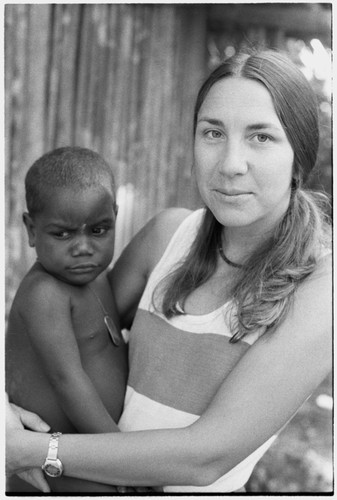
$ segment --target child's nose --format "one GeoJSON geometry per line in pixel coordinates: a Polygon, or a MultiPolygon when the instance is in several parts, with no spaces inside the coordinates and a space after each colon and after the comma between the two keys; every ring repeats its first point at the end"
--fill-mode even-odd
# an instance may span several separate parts
{"type": "Polygon", "coordinates": [[[72,255],[74,256],[87,255],[92,255],[93,253],[93,249],[92,244],[90,240],[87,236],[82,234],[77,237],[72,247],[72,255]]]}

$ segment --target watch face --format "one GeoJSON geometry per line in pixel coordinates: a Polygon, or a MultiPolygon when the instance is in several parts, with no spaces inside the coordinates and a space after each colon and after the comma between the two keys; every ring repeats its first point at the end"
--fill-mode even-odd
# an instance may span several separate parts
{"type": "Polygon", "coordinates": [[[50,463],[49,463],[44,466],[44,472],[48,475],[52,477],[56,477],[61,476],[62,472],[62,465],[60,468],[60,466],[56,464],[54,465],[50,463]]]}

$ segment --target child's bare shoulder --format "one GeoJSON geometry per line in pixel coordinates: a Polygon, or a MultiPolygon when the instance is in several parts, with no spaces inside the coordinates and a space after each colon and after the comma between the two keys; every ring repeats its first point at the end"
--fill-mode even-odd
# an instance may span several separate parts
{"type": "Polygon", "coordinates": [[[26,275],[22,281],[13,302],[12,309],[19,311],[24,314],[28,312],[29,314],[41,308],[68,304],[71,296],[71,286],[59,280],[47,272],[39,265],[35,264],[26,275]]]}

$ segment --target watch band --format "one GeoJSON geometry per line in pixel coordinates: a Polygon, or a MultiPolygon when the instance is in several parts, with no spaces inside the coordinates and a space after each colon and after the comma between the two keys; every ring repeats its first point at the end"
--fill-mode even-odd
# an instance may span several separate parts
{"type": "Polygon", "coordinates": [[[49,476],[54,478],[59,477],[63,474],[63,465],[61,461],[57,458],[58,450],[58,446],[59,438],[62,434],[61,432],[51,433],[49,440],[48,454],[44,463],[42,466],[42,471],[49,476]]]}
{"type": "Polygon", "coordinates": [[[60,432],[56,432],[50,435],[49,446],[47,458],[51,460],[56,460],[57,458],[58,451],[59,437],[63,434],[60,432]]]}

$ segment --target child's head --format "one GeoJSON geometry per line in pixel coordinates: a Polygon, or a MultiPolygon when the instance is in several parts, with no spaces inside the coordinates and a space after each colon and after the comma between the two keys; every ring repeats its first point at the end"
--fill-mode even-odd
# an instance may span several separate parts
{"type": "Polygon", "coordinates": [[[51,274],[65,282],[77,285],[83,285],[95,279],[110,263],[113,255],[116,208],[114,178],[111,169],[102,157],[90,150],[78,147],[64,147],[45,154],[34,163],[27,173],[25,182],[28,213],[23,216],[29,239],[30,246],[35,247],[39,262],[51,274]]]}
{"type": "Polygon", "coordinates": [[[25,179],[26,199],[27,208],[30,216],[34,216],[43,211],[49,199],[55,188],[71,188],[77,191],[92,187],[95,185],[110,188],[114,197],[115,195],[115,188],[114,177],[111,168],[107,163],[100,155],[93,151],[82,147],[62,147],[47,153],[34,162],[28,171],[25,179]]]}

